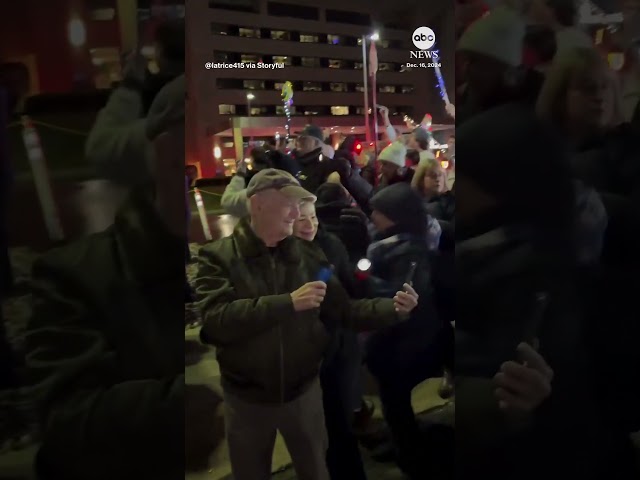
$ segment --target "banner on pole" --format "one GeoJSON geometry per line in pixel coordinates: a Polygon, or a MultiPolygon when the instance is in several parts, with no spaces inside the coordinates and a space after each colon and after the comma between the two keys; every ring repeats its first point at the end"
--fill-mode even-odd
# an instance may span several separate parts
{"type": "Polygon", "coordinates": [[[369,61],[369,76],[373,76],[377,73],[378,69],[378,63],[377,50],[375,42],[371,40],[370,44],[369,61]]]}

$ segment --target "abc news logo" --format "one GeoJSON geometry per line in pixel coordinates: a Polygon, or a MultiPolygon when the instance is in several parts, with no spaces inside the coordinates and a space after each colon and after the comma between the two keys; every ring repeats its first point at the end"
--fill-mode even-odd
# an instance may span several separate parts
{"type": "Polygon", "coordinates": [[[429,27],[424,26],[418,28],[413,32],[412,36],[412,40],[415,47],[421,50],[426,50],[431,48],[435,45],[436,39],[435,32],[429,27]]]}

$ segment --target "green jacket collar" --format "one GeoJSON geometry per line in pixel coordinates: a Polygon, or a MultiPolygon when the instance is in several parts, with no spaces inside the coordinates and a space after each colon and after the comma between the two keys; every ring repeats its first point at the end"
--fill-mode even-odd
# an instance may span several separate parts
{"type": "MultiPolygon", "coordinates": [[[[270,254],[269,249],[262,240],[256,234],[251,226],[249,217],[244,217],[237,225],[234,230],[233,237],[237,249],[241,256],[245,258],[253,258],[265,256],[270,254]]],[[[286,261],[292,263],[298,263],[301,259],[301,253],[299,247],[297,238],[290,236],[281,241],[274,250],[286,261]]]]}

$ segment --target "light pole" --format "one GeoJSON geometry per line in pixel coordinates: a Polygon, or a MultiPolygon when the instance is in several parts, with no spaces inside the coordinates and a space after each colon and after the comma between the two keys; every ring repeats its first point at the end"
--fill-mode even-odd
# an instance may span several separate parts
{"type": "MultiPolygon", "coordinates": [[[[366,46],[368,37],[370,41],[374,42],[380,39],[378,31],[368,36],[366,35],[362,35],[361,40],[362,45],[363,71],[364,97],[365,128],[366,134],[366,141],[368,144],[371,140],[369,104],[368,81],[367,55],[366,46]]],[[[375,104],[373,110],[374,116],[374,121],[376,121],[375,104]]]]}
{"type": "Polygon", "coordinates": [[[251,102],[255,97],[256,96],[252,93],[248,93],[246,96],[248,109],[248,116],[251,117],[251,102]]]}
{"type": "Polygon", "coordinates": [[[370,136],[369,113],[368,90],[368,79],[367,64],[366,41],[366,36],[362,34],[362,55],[363,61],[362,63],[363,67],[364,101],[365,129],[366,137],[366,142],[369,143],[371,135],[370,136]]]}
{"type": "MultiPolygon", "coordinates": [[[[251,114],[251,102],[255,97],[256,96],[252,93],[248,93],[246,96],[247,102],[249,122],[248,121],[249,128],[251,131],[250,119],[252,115],[251,114]]],[[[253,142],[253,135],[251,134],[250,142],[253,142]]]]}

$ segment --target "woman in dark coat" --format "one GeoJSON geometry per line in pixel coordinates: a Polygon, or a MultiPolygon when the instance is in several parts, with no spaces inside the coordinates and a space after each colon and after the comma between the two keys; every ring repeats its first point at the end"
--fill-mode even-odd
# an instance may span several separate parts
{"type": "MultiPolygon", "coordinates": [[[[329,445],[327,453],[327,464],[332,480],[367,480],[356,437],[353,433],[351,427],[353,412],[353,386],[357,381],[362,361],[356,333],[351,330],[337,327],[335,331],[331,331],[331,341],[326,353],[320,375],[329,445]]],[[[325,254],[335,274],[352,298],[357,298],[353,272],[346,249],[337,237],[320,226],[313,203],[307,202],[301,206],[301,214],[294,226],[294,235],[308,241],[314,242],[325,254]]]]}

